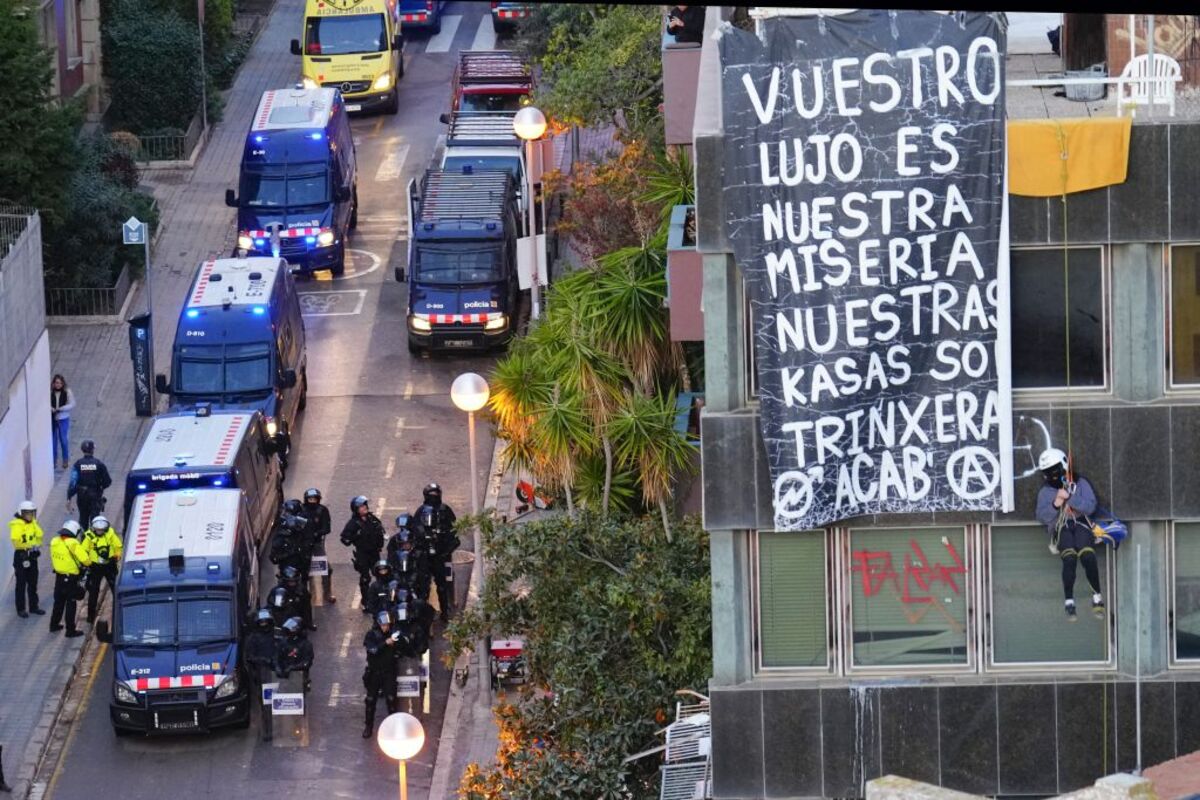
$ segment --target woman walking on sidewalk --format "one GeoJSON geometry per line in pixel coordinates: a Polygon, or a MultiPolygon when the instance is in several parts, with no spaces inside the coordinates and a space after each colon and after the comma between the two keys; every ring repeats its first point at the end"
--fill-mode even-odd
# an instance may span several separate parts
{"type": "Polygon", "coordinates": [[[75,406],[75,399],[72,391],[61,374],[55,374],[52,380],[51,391],[52,426],[52,461],[58,467],[58,454],[61,449],[62,464],[61,468],[66,470],[69,466],[69,442],[70,412],[75,406]]]}

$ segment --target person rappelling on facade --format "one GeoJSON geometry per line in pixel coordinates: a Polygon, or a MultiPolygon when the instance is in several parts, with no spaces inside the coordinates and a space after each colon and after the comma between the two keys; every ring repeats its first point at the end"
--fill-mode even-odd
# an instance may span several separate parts
{"type": "Polygon", "coordinates": [[[1082,563],[1086,577],[1093,590],[1092,601],[1093,614],[1103,618],[1105,606],[1101,590],[1099,568],[1094,548],[1094,535],[1087,517],[1096,511],[1097,499],[1091,483],[1083,475],[1073,475],[1066,453],[1056,448],[1048,448],[1039,456],[1038,465],[1046,481],[1037,495],[1036,517],[1047,529],[1051,538],[1050,551],[1062,559],[1062,579],[1065,601],[1065,613],[1072,623],[1077,620],[1074,590],[1078,563],[1082,563]]]}

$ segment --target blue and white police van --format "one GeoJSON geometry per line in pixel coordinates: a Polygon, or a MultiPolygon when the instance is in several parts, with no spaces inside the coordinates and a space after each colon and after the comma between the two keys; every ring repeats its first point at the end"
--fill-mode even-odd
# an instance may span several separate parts
{"type": "MultiPolygon", "coordinates": [[[[109,717],[117,734],[204,732],[224,726],[246,727],[249,723],[248,683],[240,668],[239,648],[244,620],[257,603],[257,547],[267,534],[252,524],[245,494],[237,489],[205,488],[143,493],[135,499],[127,533],[124,558],[116,587],[111,635],[113,658],[113,686],[109,717]]],[[[102,639],[111,636],[103,620],[97,627],[102,639]]]]}
{"type": "Polygon", "coordinates": [[[172,350],[171,377],[156,375],[156,391],[170,396],[171,410],[194,410],[198,404],[210,403],[214,409],[260,410],[264,415],[268,434],[276,439],[276,448],[286,468],[291,430],[306,403],[306,346],[305,329],[295,283],[285,260],[274,258],[212,259],[200,265],[181,313],[172,350]]]}
{"type": "Polygon", "coordinates": [[[275,450],[274,438],[269,435],[261,411],[213,410],[210,404],[202,403],[195,410],[170,412],[155,418],[126,478],[123,508],[125,520],[130,520],[133,502],[138,495],[178,489],[210,487],[239,488],[245,492],[250,505],[251,518],[256,528],[269,527],[283,499],[283,475],[275,450]]]}
{"type": "Polygon", "coordinates": [[[357,170],[355,148],[346,107],[339,91],[332,88],[270,90],[263,94],[247,136],[241,164],[238,190],[227,189],[226,204],[237,209],[238,236],[235,255],[280,255],[300,272],[330,269],[336,277],[344,272],[348,232],[357,225],[357,170]]]}

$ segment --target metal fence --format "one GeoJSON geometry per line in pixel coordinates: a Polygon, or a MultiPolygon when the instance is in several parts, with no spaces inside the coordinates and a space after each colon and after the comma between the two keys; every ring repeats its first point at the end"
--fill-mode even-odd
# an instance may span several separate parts
{"type": "Polygon", "coordinates": [[[136,160],[143,163],[154,161],[183,161],[190,157],[202,132],[201,116],[198,109],[187,130],[182,133],[155,135],[135,135],[138,142],[136,150],[136,160]]]}
{"type": "Polygon", "coordinates": [[[28,227],[30,219],[38,211],[34,208],[13,204],[0,202],[0,259],[5,258],[13,246],[28,227]]]}
{"type": "Polygon", "coordinates": [[[52,316],[115,316],[119,314],[130,289],[132,278],[128,265],[122,270],[113,286],[105,288],[46,288],[46,314],[52,316]]]}

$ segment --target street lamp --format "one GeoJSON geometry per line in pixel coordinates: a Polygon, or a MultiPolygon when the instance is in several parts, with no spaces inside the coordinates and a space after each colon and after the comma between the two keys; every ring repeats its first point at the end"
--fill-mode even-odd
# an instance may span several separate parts
{"type": "MultiPolygon", "coordinates": [[[[477,470],[475,424],[475,412],[483,408],[489,398],[490,390],[486,380],[476,373],[470,372],[459,375],[453,382],[451,388],[451,400],[457,408],[468,413],[470,480],[472,511],[474,515],[479,515],[479,496],[477,488],[477,470]]],[[[475,538],[475,561],[473,567],[478,594],[482,596],[484,584],[482,530],[477,526],[475,538]]],[[[480,677],[485,674],[485,658],[483,644],[477,645],[480,677]]],[[[487,690],[490,695],[490,681],[487,690]]]]}
{"type": "Polygon", "coordinates": [[[377,734],[377,740],[380,748],[387,756],[398,761],[400,800],[407,800],[407,777],[406,762],[417,755],[423,746],[425,739],[423,727],[417,718],[407,713],[392,713],[384,719],[377,734]]]}
{"type": "Polygon", "coordinates": [[[534,187],[532,170],[534,161],[533,146],[534,141],[541,138],[547,129],[547,123],[544,113],[534,106],[529,105],[520,109],[513,118],[513,128],[517,136],[526,142],[527,208],[527,228],[530,238],[530,248],[532,268],[531,299],[531,317],[535,320],[540,318],[539,288],[540,271],[536,243],[536,229],[534,219],[534,187]]]}

